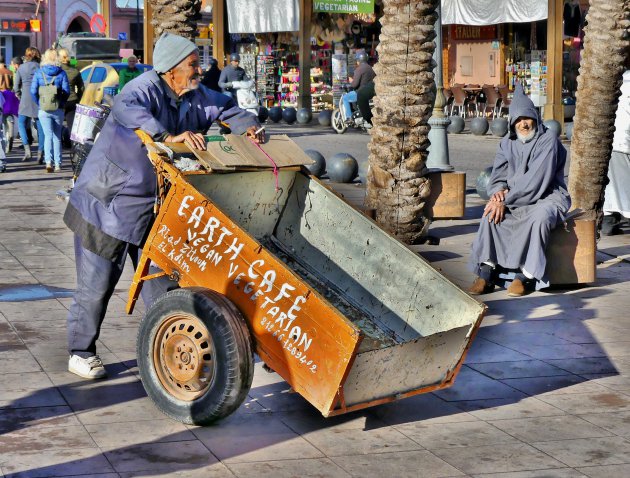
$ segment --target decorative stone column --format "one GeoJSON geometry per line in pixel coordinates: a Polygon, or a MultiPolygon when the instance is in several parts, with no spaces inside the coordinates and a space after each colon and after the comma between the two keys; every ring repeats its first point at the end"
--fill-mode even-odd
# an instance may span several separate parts
{"type": "Polygon", "coordinates": [[[454,167],[449,164],[449,155],[447,133],[447,128],[450,123],[449,119],[444,113],[444,108],[446,105],[446,99],[443,92],[442,42],[441,6],[439,1],[436,11],[438,16],[435,24],[436,38],[436,48],[434,54],[434,58],[436,62],[435,74],[436,92],[436,97],[431,117],[428,122],[431,127],[428,137],[431,144],[428,149],[429,153],[426,165],[431,171],[453,171],[454,167]]]}

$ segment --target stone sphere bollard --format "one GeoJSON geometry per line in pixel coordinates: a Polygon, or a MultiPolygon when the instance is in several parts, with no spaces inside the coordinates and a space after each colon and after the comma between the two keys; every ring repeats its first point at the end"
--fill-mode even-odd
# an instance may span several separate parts
{"type": "Polygon", "coordinates": [[[508,122],[506,118],[495,118],[490,125],[490,129],[493,135],[498,137],[502,137],[506,135],[508,131],[508,122]]]}
{"type": "Polygon", "coordinates": [[[470,124],[470,128],[471,132],[475,135],[483,136],[487,133],[489,128],[489,124],[486,118],[480,117],[474,117],[470,124]]]}
{"type": "Polygon", "coordinates": [[[447,132],[450,133],[457,134],[462,133],[465,127],[465,123],[464,119],[460,116],[450,116],[449,119],[451,122],[449,126],[447,128],[447,132]]]}
{"type": "Polygon", "coordinates": [[[562,131],[562,127],[560,123],[556,120],[550,119],[551,120],[547,120],[543,121],[543,125],[545,126],[559,137],[562,131]]]}
{"type": "Polygon", "coordinates": [[[341,183],[348,183],[353,181],[358,175],[358,163],[355,158],[347,153],[337,153],[328,160],[326,166],[328,176],[331,181],[341,183]]]}
{"type": "Polygon", "coordinates": [[[312,113],[310,108],[302,108],[297,111],[296,119],[297,117],[297,122],[300,124],[307,124],[311,122],[312,118],[312,113]]]}
{"type": "Polygon", "coordinates": [[[273,106],[275,107],[270,108],[268,112],[268,115],[269,119],[275,123],[278,123],[282,118],[282,108],[278,106],[273,106]]]}
{"type": "Polygon", "coordinates": [[[297,117],[297,113],[296,109],[292,107],[288,107],[283,110],[282,115],[283,120],[288,124],[291,124],[295,122],[297,117]]]}
{"type": "Polygon", "coordinates": [[[319,151],[308,149],[304,151],[315,163],[305,167],[310,171],[310,173],[318,178],[320,178],[326,171],[326,161],[323,155],[319,151]]]}
{"type": "Polygon", "coordinates": [[[572,136],[574,123],[572,122],[565,124],[565,134],[568,140],[570,141],[572,140],[572,136]]]}
{"type": "Polygon", "coordinates": [[[482,199],[486,200],[490,199],[487,191],[487,187],[492,171],[493,167],[487,167],[480,173],[476,180],[476,190],[478,194],[482,199]]]}
{"type": "Polygon", "coordinates": [[[264,123],[269,117],[269,110],[265,107],[260,106],[258,114],[258,119],[260,123],[264,123]]]}
{"type": "Polygon", "coordinates": [[[331,126],[332,110],[323,110],[319,112],[318,117],[318,121],[320,125],[325,126],[331,126]]]}

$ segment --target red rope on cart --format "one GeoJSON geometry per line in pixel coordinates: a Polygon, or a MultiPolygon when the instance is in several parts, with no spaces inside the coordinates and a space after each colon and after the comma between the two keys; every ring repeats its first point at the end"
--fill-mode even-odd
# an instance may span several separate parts
{"type": "Polygon", "coordinates": [[[273,172],[275,179],[275,190],[278,191],[279,189],[279,180],[278,167],[274,160],[268,155],[254,139],[248,137],[249,140],[265,155],[272,164],[273,166],[273,172]]]}

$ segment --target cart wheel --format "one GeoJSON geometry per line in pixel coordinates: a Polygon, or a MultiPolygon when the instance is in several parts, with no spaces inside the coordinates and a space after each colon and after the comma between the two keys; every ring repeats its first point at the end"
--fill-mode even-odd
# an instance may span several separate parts
{"type": "Polygon", "coordinates": [[[173,290],[163,295],[150,307],[140,325],[137,341],[138,366],[144,387],[148,395],[160,410],[171,418],[187,424],[207,425],[230,414],[240,406],[251,387],[254,365],[251,341],[245,321],[236,307],[224,295],[198,286],[173,290]]]}
{"type": "Polygon", "coordinates": [[[345,119],[341,113],[341,109],[334,109],[331,120],[331,124],[333,128],[338,134],[344,134],[348,127],[345,122],[345,119]]]}

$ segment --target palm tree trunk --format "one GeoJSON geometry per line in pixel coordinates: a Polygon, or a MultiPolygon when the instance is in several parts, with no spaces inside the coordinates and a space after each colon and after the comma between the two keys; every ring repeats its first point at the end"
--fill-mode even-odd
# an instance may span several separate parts
{"type": "Polygon", "coordinates": [[[628,66],[630,42],[628,38],[628,28],[630,24],[630,0],[591,0],[586,20],[584,49],[578,76],[577,100],[571,149],[571,162],[569,180],[569,189],[572,199],[573,208],[583,210],[588,218],[595,219],[601,212],[607,180],[608,163],[611,155],[615,116],[623,73],[628,66]]]}
{"type": "Polygon", "coordinates": [[[376,76],[375,83],[376,92],[373,125],[369,148],[369,168],[366,204],[376,210],[376,219],[380,226],[394,235],[401,241],[412,244],[420,242],[426,236],[430,221],[423,214],[425,201],[430,192],[430,181],[425,177],[429,128],[428,121],[431,114],[435,93],[433,73],[434,63],[433,58],[437,0],[384,0],[380,43],[378,47],[379,61],[375,67],[376,76]]]}
{"type": "Polygon", "coordinates": [[[198,35],[197,22],[201,17],[200,11],[201,7],[201,0],[150,0],[153,16],[151,24],[154,26],[154,41],[157,41],[161,34],[166,31],[185,37],[193,42],[198,35]]]}

